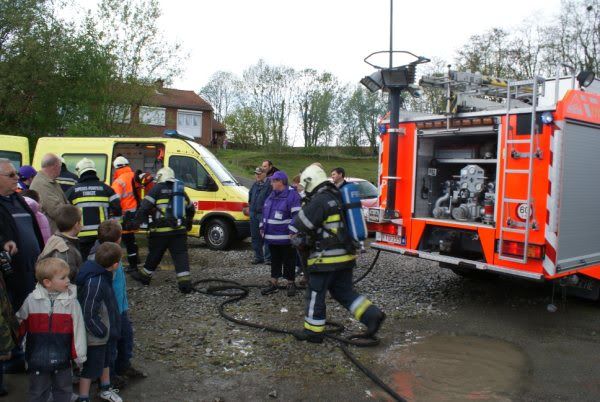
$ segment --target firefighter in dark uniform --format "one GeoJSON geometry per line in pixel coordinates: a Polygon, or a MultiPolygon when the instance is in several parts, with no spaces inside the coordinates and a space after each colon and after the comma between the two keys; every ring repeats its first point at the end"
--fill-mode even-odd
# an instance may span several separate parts
{"type": "Polygon", "coordinates": [[[356,246],[350,246],[352,242],[346,231],[344,220],[341,194],[334,184],[330,182],[324,170],[316,165],[311,165],[301,174],[301,183],[311,200],[301,209],[290,226],[290,230],[295,233],[293,240],[294,245],[304,245],[308,250],[307,270],[308,274],[308,284],[306,294],[306,311],[304,325],[304,330],[293,332],[297,339],[317,343],[323,342],[326,320],[326,299],[327,292],[353,314],[356,319],[366,325],[366,336],[373,337],[385,318],[385,314],[365,297],[355,292],[353,288],[352,278],[356,257],[356,246]]]}
{"type": "Polygon", "coordinates": [[[65,195],[69,202],[82,210],[82,227],[78,236],[82,258],[86,260],[98,236],[98,227],[103,221],[113,218],[119,218],[121,215],[121,208],[119,198],[112,188],[100,180],[97,175],[95,165],[93,161],[87,158],[84,158],[77,163],[76,167],[79,177],[77,183],[70,188],[65,195]]]}
{"type": "Polygon", "coordinates": [[[173,170],[167,166],[157,171],[156,184],[144,198],[135,216],[135,221],[138,226],[147,219],[149,232],[148,243],[148,255],[144,267],[133,273],[131,277],[145,285],[150,284],[151,279],[165,252],[168,248],[175,266],[179,291],[187,294],[192,290],[189,266],[187,243],[187,232],[191,227],[195,209],[188,196],[184,191],[185,205],[185,216],[180,222],[172,215],[174,194],[173,189],[175,177],[173,170]]]}
{"type": "Polygon", "coordinates": [[[61,187],[62,191],[66,194],[69,189],[76,184],[79,178],[75,173],[69,171],[63,158],[61,156],[61,169],[60,174],[55,180],[61,187]]]}

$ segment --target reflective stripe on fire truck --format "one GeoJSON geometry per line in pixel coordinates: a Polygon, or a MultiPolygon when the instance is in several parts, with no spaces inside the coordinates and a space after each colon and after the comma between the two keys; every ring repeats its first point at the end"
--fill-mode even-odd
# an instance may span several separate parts
{"type": "Polygon", "coordinates": [[[557,231],[560,188],[561,177],[560,166],[560,162],[562,159],[562,135],[565,124],[565,121],[556,121],[555,124],[557,128],[553,131],[550,143],[550,151],[551,153],[549,165],[549,172],[548,176],[549,182],[547,198],[547,213],[545,229],[545,238],[546,242],[544,259],[542,264],[546,272],[550,275],[556,274],[556,251],[558,248],[558,240],[557,231]]]}

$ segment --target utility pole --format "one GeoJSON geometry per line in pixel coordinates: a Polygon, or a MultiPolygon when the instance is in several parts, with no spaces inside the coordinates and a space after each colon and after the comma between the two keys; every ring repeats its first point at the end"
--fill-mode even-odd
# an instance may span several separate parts
{"type": "Polygon", "coordinates": [[[393,1],[395,0],[390,0],[390,39],[389,60],[389,69],[393,68],[393,1]]]}

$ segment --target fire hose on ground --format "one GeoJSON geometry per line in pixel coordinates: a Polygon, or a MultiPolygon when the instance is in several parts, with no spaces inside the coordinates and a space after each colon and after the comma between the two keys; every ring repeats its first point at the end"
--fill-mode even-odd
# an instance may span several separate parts
{"type": "MultiPolygon", "coordinates": [[[[293,335],[293,331],[236,318],[231,314],[226,311],[226,306],[240,301],[244,299],[250,294],[251,288],[262,288],[264,285],[248,284],[242,284],[236,281],[219,278],[209,278],[196,281],[192,284],[195,291],[206,295],[227,297],[228,298],[219,304],[218,309],[220,316],[233,323],[248,327],[280,334],[293,335]],[[214,282],[216,285],[209,285],[214,282]]],[[[328,328],[325,332],[326,337],[338,342],[338,345],[346,357],[362,372],[396,401],[403,402],[407,400],[398,394],[382,380],[370,369],[361,363],[358,359],[350,350],[348,346],[369,347],[378,345],[381,341],[377,338],[367,338],[361,334],[356,334],[344,337],[338,335],[346,329],[343,325],[339,323],[328,321],[327,324],[328,328]]],[[[354,285],[366,277],[373,269],[379,257],[380,251],[378,251],[370,266],[360,277],[353,281],[354,285]]]]}

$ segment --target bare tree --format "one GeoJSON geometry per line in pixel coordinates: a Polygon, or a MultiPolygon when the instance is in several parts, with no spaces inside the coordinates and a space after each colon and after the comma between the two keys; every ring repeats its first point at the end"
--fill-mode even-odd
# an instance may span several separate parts
{"type": "Polygon", "coordinates": [[[296,103],[297,103],[300,121],[305,147],[314,147],[320,144],[329,144],[333,133],[333,126],[340,101],[340,86],[337,79],[331,73],[319,73],[313,69],[305,69],[300,72],[297,79],[296,103]]]}
{"type": "Polygon", "coordinates": [[[600,72],[600,0],[564,0],[561,6],[561,11],[552,23],[544,27],[544,40],[547,44],[544,60],[548,66],[556,65],[564,61],[579,69],[585,69],[600,72]]]}
{"type": "Polygon", "coordinates": [[[340,137],[339,142],[344,145],[353,146],[368,145],[374,154],[377,152],[377,138],[379,134],[379,120],[388,112],[387,103],[379,93],[371,93],[361,86],[355,86],[351,95],[345,101],[342,107],[340,127],[340,137]]]}
{"type": "Polygon", "coordinates": [[[287,132],[289,124],[289,118],[292,108],[292,95],[295,78],[295,71],[289,67],[281,66],[270,66],[262,59],[257,64],[248,68],[244,71],[241,83],[241,93],[240,106],[245,107],[250,107],[257,115],[260,138],[260,145],[265,145],[272,143],[281,146],[286,145],[288,141],[287,132]]]}
{"type": "Polygon", "coordinates": [[[98,10],[98,14],[93,19],[96,24],[102,41],[108,48],[117,61],[119,77],[122,81],[141,80],[151,82],[160,78],[167,82],[181,73],[181,45],[177,43],[171,43],[165,40],[165,36],[160,30],[157,22],[161,15],[159,0],[101,0],[98,10]]]}
{"type": "Polygon", "coordinates": [[[218,71],[211,75],[208,83],[200,90],[200,95],[206,97],[213,107],[215,111],[215,116],[218,121],[223,121],[225,118],[234,107],[237,100],[237,92],[240,85],[239,81],[232,73],[224,71],[218,71]]]}

